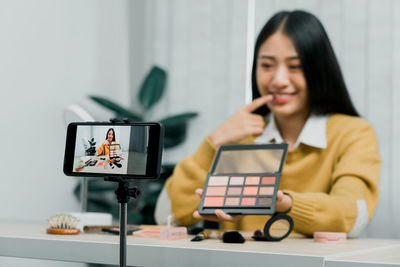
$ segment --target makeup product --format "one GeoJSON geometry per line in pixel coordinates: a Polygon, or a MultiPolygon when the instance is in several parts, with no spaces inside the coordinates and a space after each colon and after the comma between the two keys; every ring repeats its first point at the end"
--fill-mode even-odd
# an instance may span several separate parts
{"type": "Polygon", "coordinates": [[[147,228],[143,228],[142,230],[136,231],[133,234],[134,236],[143,237],[158,238],[162,240],[173,240],[186,239],[187,237],[187,228],[185,227],[176,227],[172,226],[173,219],[172,215],[168,215],[167,220],[167,226],[150,226],[147,228]]]}
{"type": "MultiPolygon", "coordinates": [[[[117,225],[86,225],[83,227],[83,231],[86,233],[101,233],[103,229],[112,228],[120,227],[117,225]]],[[[129,225],[126,226],[129,227],[129,225]]]]}
{"type": "Polygon", "coordinates": [[[346,233],[342,232],[314,232],[313,236],[314,240],[314,242],[323,243],[346,243],[347,239],[347,237],[346,233]]]}
{"type": "Polygon", "coordinates": [[[211,231],[203,231],[199,233],[196,236],[190,240],[193,241],[201,241],[205,239],[209,238],[209,237],[211,233],[211,231]]]}
{"type": "Polygon", "coordinates": [[[279,241],[285,238],[292,232],[294,224],[292,218],[288,214],[282,213],[277,213],[270,218],[266,223],[264,227],[264,231],[258,230],[255,231],[252,237],[254,239],[257,241],[279,241]]]}
{"type": "MultiPolygon", "coordinates": [[[[115,227],[113,227],[111,228],[107,227],[102,229],[102,232],[113,233],[111,234],[119,235],[120,231],[119,230],[119,226],[115,227]]],[[[133,233],[133,232],[141,230],[142,229],[137,226],[127,226],[126,232],[127,230],[127,235],[132,235],[133,233]]]]}
{"type": "Polygon", "coordinates": [[[47,220],[51,228],[47,228],[46,232],[49,234],[70,235],[74,235],[79,233],[80,229],[76,228],[77,223],[80,222],[78,218],[69,214],[57,214],[53,216],[47,219],[47,220]]]}
{"type": "Polygon", "coordinates": [[[193,227],[189,227],[188,230],[188,234],[191,235],[195,235],[199,234],[199,233],[204,231],[204,227],[200,227],[194,226],[193,227]]]}
{"type": "Polygon", "coordinates": [[[133,236],[137,237],[152,238],[158,238],[162,240],[173,240],[186,239],[187,237],[187,228],[185,227],[176,227],[160,226],[158,229],[154,228],[144,228],[140,230],[136,231],[133,232],[133,236]]]}
{"type": "Polygon", "coordinates": [[[245,239],[239,232],[235,231],[231,231],[229,232],[225,232],[222,237],[223,242],[226,243],[244,243],[245,241],[245,239]]]}
{"type": "Polygon", "coordinates": [[[229,214],[273,214],[275,210],[276,195],[278,190],[279,181],[287,153],[288,144],[252,144],[250,145],[228,145],[220,146],[216,154],[210,171],[207,176],[204,186],[201,202],[199,208],[199,214],[214,214],[216,209],[220,209],[229,214]]]}
{"type": "Polygon", "coordinates": [[[122,166],[122,164],[115,162],[113,163],[119,168],[123,167],[122,166]]]}

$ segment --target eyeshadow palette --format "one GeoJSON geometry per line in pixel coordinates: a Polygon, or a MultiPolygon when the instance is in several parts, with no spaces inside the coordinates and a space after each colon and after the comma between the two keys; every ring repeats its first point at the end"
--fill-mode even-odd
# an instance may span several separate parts
{"type": "Polygon", "coordinates": [[[220,209],[229,214],[273,214],[275,210],[276,193],[278,189],[280,177],[286,157],[288,146],[287,144],[253,144],[249,145],[225,145],[220,147],[216,154],[210,171],[207,176],[199,209],[199,214],[214,214],[215,209],[220,209]]]}

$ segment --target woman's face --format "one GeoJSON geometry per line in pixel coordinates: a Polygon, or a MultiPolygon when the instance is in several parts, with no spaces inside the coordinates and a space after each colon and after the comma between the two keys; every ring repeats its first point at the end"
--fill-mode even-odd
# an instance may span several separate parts
{"type": "Polygon", "coordinates": [[[114,137],[113,131],[111,130],[110,130],[107,135],[107,139],[109,142],[113,142],[112,141],[114,137]]]}
{"type": "Polygon", "coordinates": [[[295,115],[308,116],[309,112],[308,99],[308,92],[305,77],[302,68],[300,60],[293,44],[290,38],[278,31],[267,39],[260,47],[257,60],[256,76],[258,89],[261,95],[265,95],[270,94],[274,96],[273,101],[267,104],[270,110],[277,116],[290,117],[295,115]]]}

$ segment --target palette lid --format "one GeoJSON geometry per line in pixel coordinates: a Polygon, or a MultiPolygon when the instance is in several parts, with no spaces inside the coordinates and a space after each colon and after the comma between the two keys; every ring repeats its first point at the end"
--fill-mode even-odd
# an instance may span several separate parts
{"type": "Polygon", "coordinates": [[[240,174],[261,173],[281,173],[285,160],[289,144],[283,143],[281,144],[258,144],[236,145],[224,145],[220,146],[215,156],[210,172],[213,174],[229,174],[236,173],[240,174]]]}

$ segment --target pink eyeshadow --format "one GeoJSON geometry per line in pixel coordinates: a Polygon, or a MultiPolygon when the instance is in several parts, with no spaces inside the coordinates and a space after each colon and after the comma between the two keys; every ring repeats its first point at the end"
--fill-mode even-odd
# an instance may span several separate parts
{"type": "Polygon", "coordinates": [[[239,204],[240,198],[236,197],[228,197],[227,199],[226,197],[225,206],[238,206],[239,204]]]}
{"type": "Polygon", "coordinates": [[[249,176],[245,178],[247,179],[246,180],[245,184],[248,185],[258,185],[260,180],[260,177],[256,176],[249,176]]]}
{"type": "Polygon", "coordinates": [[[246,197],[242,198],[241,206],[242,205],[243,206],[254,206],[256,201],[256,198],[254,197],[246,197]]]}
{"type": "Polygon", "coordinates": [[[262,184],[264,185],[271,184],[275,184],[276,178],[277,177],[263,177],[262,180],[262,184]]]}
{"type": "Polygon", "coordinates": [[[229,184],[232,185],[243,185],[244,179],[244,177],[231,177],[230,180],[229,184]]]}
{"type": "Polygon", "coordinates": [[[228,188],[228,195],[240,195],[242,190],[242,187],[232,187],[228,188]]]}
{"type": "Polygon", "coordinates": [[[258,187],[254,186],[248,186],[244,187],[243,191],[243,195],[257,195],[258,189],[258,187]]]}
{"type": "Polygon", "coordinates": [[[225,194],[226,188],[225,186],[221,186],[215,187],[211,186],[207,188],[206,196],[207,195],[208,196],[224,196],[225,194]]]}
{"type": "Polygon", "coordinates": [[[211,186],[222,186],[227,185],[229,176],[212,176],[209,178],[208,185],[211,186]]]}
{"type": "Polygon", "coordinates": [[[273,195],[274,191],[274,187],[260,187],[259,195],[273,195]]]}
{"type": "Polygon", "coordinates": [[[225,197],[206,197],[204,200],[203,206],[206,207],[219,207],[223,206],[224,198],[225,197]]]}

